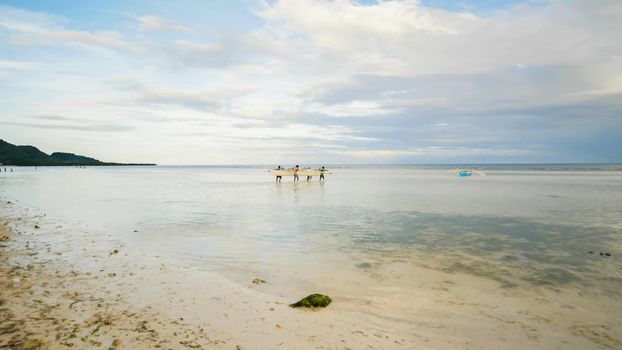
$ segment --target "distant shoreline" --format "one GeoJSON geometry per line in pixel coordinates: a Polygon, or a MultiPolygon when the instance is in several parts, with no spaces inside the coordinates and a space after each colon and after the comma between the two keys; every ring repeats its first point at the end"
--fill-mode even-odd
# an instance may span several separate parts
{"type": "Polygon", "coordinates": [[[30,164],[26,165],[22,164],[4,164],[0,165],[0,166],[23,167],[62,167],[83,166],[95,167],[102,166],[159,166],[155,163],[113,163],[95,164],[83,163],[81,164],[30,164]]]}

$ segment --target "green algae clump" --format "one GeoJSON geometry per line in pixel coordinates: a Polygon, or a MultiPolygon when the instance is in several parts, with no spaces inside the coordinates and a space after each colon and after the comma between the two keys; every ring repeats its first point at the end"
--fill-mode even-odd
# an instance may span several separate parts
{"type": "Polygon", "coordinates": [[[289,306],[293,308],[298,308],[302,307],[309,308],[323,308],[329,305],[332,301],[330,297],[325,295],[319,294],[312,294],[289,306]]]}

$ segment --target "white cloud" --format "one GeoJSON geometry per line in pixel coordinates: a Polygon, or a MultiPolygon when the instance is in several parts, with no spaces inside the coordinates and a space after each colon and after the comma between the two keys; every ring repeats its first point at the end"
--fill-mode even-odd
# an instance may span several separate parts
{"type": "Polygon", "coordinates": [[[401,150],[359,150],[337,151],[337,153],[358,158],[374,160],[382,159],[387,160],[398,158],[409,158],[426,157],[426,159],[445,159],[453,157],[479,157],[502,156],[509,157],[533,155],[537,153],[541,153],[542,150],[518,148],[481,148],[459,147],[450,148],[448,147],[428,147],[424,148],[420,148],[401,150]]]}
{"type": "Polygon", "coordinates": [[[138,29],[141,31],[146,31],[175,32],[188,34],[196,32],[196,29],[192,26],[172,21],[162,17],[153,15],[146,15],[144,16],[140,16],[137,18],[138,22],[138,29]]]}
{"type": "Polygon", "coordinates": [[[235,87],[222,87],[215,89],[206,90],[181,88],[147,88],[140,90],[138,96],[132,100],[133,102],[155,104],[171,104],[197,108],[212,107],[219,104],[226,104],[230,103],[234,100],[253,92],[256,88],[248,86],[237,86],[235,87]]]}
{"type": "Polygon", "coordinates": [[[63,30],[61,31],[48,31],[26,32],[15,35],[11,39],[11,43],[18,45],[60,46],[67,45],[83,45],[89,47],[118,50],[125,50],[133,52],[137,52],[142,49],[141,45],[124,40],[120,33],[112,31],[105,31],[89,32],[70,30],[63,30]]]}
{"type": "Polygon", "coordinates": [[[89,131],[89,139],[79,145],[114,140],[105,159],[130,161],[125,152],[136,143],[142,156],[152,147],[162,156],[157,162],[175,162],[175,147],[196,149],[182,162],[195,163],[227,160],[227,155],[238,154],[237,162],[259,162],[280,156],[366,160],[497,158],[528,159],[535,154],[549,154],[547,148],[569,149],[563,143],[583,137],[598,144],[603,135],[621,129],[622,53],[622,2],[603,0],[597,3],[588,0],[531,2],[485,16],[429,8],[414,0],[379,1],[368,6],[347,0],[285,0],[261,3],[260,24],[242,33],[233,21],[230,28],[208,29],[214,23],[185,20],[183,11],[137,17],[130,26],[102,25],[98,28],[81,21],[0,6],[0,81],[3,104],[3,128],[65,140],[77,137],[71,131],[89,131]],[[40,118],[19,120],[34,115],[53,115],[68,119],[40,118]],[[318,155],[308,151],[308,145],[317,145],[318,155]],[[98,139],[96,125],[106,129],[98,139]],[[206,158],[201,155],[224,153],[206,158]],[[53,127],[44,135],[46,125],[53,127]]]}
{"type": "Polygon", "coordinates": [[[121,34],[117,32],[108,30],[91,32],[74,30],[67,30],[62,27],[63,20],[56,16],[30,12],[3,6],[0,6],[0,28],[9,32],[9,42],[14,45],[37,45],[42,46],[84,45],[86,46],[118,50],[126,50],[135,52],[140,50],[140,45],[135,44],[125,40],[121,34]]]}
{"type": "Polygon", "coordinates": [[[391,113],[392,110],[384,108],[377,102],[373,101],[361,101],[355,100],[350,102],[342,104],[326,105],[315,103],[306,108],[305,111],[311,113],[317,113],[337,117],[352,117],[375,116],[391,113]]]}
{"type": "Polygon", "coordinates": [[[586,63],[619,49],[622,44],[606,28],[619,26],[617,14],[622,6],[619,1],[604,1],[611,11],[591,11],[588,16],[581,12],[582,7],[600,7],[602,4],[589,6],[587,1],[555,2],[534,8],[524,6],[512,8],[493,17],[484,18],[469,14],[451,12],[424,7],[416,0],[384,1],[371,5],[362,5],[346,0],[330,1],[292,0],[266,5],[260,13],[271,25],[280,27],[292,37],[303,37],[313,44],[316,68],[332,72],[341,71],[364,73],[413,75],[419,74],[474,73],[497,69],[505,66],[586,63]]]}
{"type": "Polygon", "coordinates": [[[0,28],[11,31],[31,32],[35,32],[48,29],[58,28],[58,23],[63,22],[62,18],[51,14],[26,11],[12,7],[0,5],[0,28]]]}
{"type": "Polygon", "coordinates": [[[6,60],[0,59],[0,71],[3,70],[28,70],[33,69],[36,65],[32,63],[28,62],[14,61],[10,60],[6,60]]]}

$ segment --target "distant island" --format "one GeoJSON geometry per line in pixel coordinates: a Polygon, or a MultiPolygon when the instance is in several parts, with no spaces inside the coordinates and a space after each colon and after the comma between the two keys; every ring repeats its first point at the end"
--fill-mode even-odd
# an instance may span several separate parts
{"type": "Polygon", "coordinates": [[[27,166],[109,166],[132,165],[157,165],[148,163],[117,163],[105,162],[92,158],[71,153],[59,152],[55,152],[49,155],[41,151],[36,147],[28,145],[15,145],[0,139],[0,164],[4,165],[27,166]]]}

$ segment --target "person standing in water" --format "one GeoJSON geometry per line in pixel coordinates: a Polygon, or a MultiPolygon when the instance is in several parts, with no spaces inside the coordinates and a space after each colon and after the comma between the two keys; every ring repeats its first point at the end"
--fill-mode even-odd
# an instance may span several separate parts
{"type": "MultiPolygon", "coordinates": [[[[312,176],[308,175],[307,176],[307,182],[310,182],[312,180],[312,176]]],[[[311,167],[305,167],[307,168],[303,168],[303,170],[311,170],[311,167]]]]}
{"type": "Polygon", "coordinates": [[[294,182],[295,182],[299,181],[299,177],[298,173],[299,169],[299,165],[296,165],[294,169],[294,182]]]}
{"type": "MultiPolygon", "coordinates": [[[[276,178],[276,182],[280,183],[282,178],[282,176],[281,175],[277,175],[276,178]]],[[[278,170],[282,170],[281,166],[280,165],[275,169],[278,170]]]]}
{"type": "Polygon", "coordinates": [[[324,166],[323,165],[320,169],[320,174],[319,181],[322,182],[323,182],[325,178],[324,176],[324,172],[325,174],[326,170],[324,166]]]}

